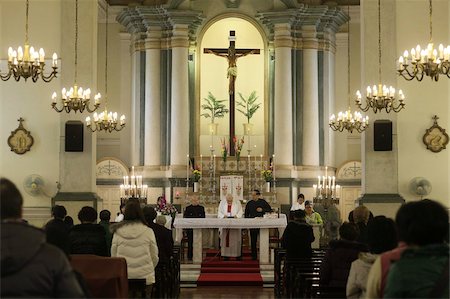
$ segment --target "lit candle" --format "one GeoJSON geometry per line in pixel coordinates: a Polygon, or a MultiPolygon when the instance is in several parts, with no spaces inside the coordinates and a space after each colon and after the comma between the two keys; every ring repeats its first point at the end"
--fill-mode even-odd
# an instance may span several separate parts
{"type": "Polygon", "coordinates": [[[200,155],[200,170],[199,168],[200,172],[202,172],[203,161],[203,157],[204,156],[200,155]]]}
{"type": "Polygon", "coordinates": [[[187,154],[187,163],[186,174],[186,178],[188,182],[189,176],[189,162],[190,164],[189,159],[189,154],[187,154]]]}
{"type": "Polygon", "coordinates": [[[314,196],[318,197],[317,196],[317,185],[315,184],[313,184],[314,194],[314,196]]]}
{"type": "Polygon", "coordinates": [[[274,163],[275,159],[275,155],[273,153],[272,158],[272,165],[273,177],[274,182],[275,180],[275,161],[274,163]]]}
{"type": "Polygon", "coordinates": [[[262,170],[263,168],[262,159],[263,155],[261,153],[260,158],[260,166],[262,170]]]}

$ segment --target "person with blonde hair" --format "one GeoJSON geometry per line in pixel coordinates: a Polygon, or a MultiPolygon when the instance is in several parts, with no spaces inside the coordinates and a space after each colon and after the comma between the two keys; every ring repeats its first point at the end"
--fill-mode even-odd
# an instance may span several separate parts
{"type": "Polygon", "coordinates": [[[365,206],[361,205],[361,206],[356,207],[353,212],[353,216],[354,222],[358,227],[359,231],[359,236],[357,239],[358,242],[368,245],[368,238],[367,227],[369,220],[370,213],[369,209],[365,206]]]}

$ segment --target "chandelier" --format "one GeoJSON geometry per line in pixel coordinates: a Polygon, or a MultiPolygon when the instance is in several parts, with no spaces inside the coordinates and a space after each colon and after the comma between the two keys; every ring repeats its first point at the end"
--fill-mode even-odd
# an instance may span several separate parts
{"type": "Polygon", "coordinates": [[[404,78],[409,81],[416,79],[421,82],[425,74],[435,81],[438,81],[440,74],[450,78],[450,64],[449,60],[450,52],[450,45],[444,48],[443,44],[439,45],[438,49],[435,49],[432,38],[432,0],[429,0],[429,17],[430,37],[430,41],[425,49],[421,49],[420,45],[417,45],[415,49],[411,49],[410,53],[405,49],[403,56],[399,57],[397,72],[404,78]]]}
{"type": "Polygon", "coordinates": [[[25,40],[24,49],[20,45],[17,50],[16,50],[11,47],[8,48],[8,71],[5,75],[0,73],[1,80],[5,81],[9,80],[12,75],[17,82],[22,78],[26,81],[30,76],[33,82],[35,82],[40,78],[45,82],[49,82],[56,77],[57,71],[57,56],[55,52],[52,57],[52,65],[53,71],[48,75],[44,75],[45,59],[45,52],[41,47],[38,52],[31,46],[30,48],[28,37],[28,32],[29,0],[26,0],[26,12],[25,35],[25,40]]]}
{"type": "MultiPolygon", "coordinates": [[[[399,98],[399,102],[397,106],[395,103],[396,99],[396,90],[391,86],[388,87],[379,83],[378,86],[378,90],[375,84],[372,88],[369,86],[367,87],[366,96],[366,106],[362,108],[362,96],[360,91],[358,90],[356,94],[357,95],[356,104],[361,110],[365,112],[372,108],[375,113],[384,109],[388,113],[392,111],[397,112],[403,109],[405,105],[403,101],[405,97],[401,89],[398,93],[399,98]]],[[[378,0],[378,67],[378,77],[380,83],[381,81],[381,36],[381,5],[380,0],[378,0]]]]}
{"type": "Polygon", "coordinates": [[[92,123],[90,117],[86,117],[86,125],[92,132],[99,131],[103,130],[110,133],[113,131],[119,131],[123,129],[125,125],[125,117],[123,114],[120,118],[120,122],[118,122],[118,116],[117,112],[109,112],[108,114],[107,108],[108,76],[108,14],[108,3],[106,3],[106,12],[105,47],[105,110],[98,115],[94,113],[92,123]]]}
{"type": "Polygon", "coordinates": [[[52,108],[58,112],[66,111],[64,112],[69,113],[72,111],[82,113],[85,109],[89,112],[94,112],[100,105],[100,101],[101,97],[100,92],[94,96],[94,104],[92,109],[90,105],[91,95],[91,91],[89,88],[85,89],[77,85],[77,65],[78,33],[78,0],[76,0],[75,3],[75,65],[74,86],[69,89],[63,88],[61,94],[61,108],[57,108],[57,96],[56,92],[53,92],[52,97],[52,108]]]}
{"type": "MultiPolygon", "coordinates": [[[[360,133],[363,132],[367,128],[369,119],[368,116],[364,117],[360,112],[356,111],[352,113],[350,106],[350,24],[349,26],[350,20],[348,20],[347,27],[348,31],[347,38],[347,65],[348,69],[347,71],[348,79],[348,83],[347,90],[349,107],[347,111],[343,112],[339,112],[337,118],[336,118],[335,114],[332,114],[329,119],[329,125],[332,130],[341,132],[345,130],[344,129],[351,133],[355,130],[360,133]]],[[[349,16],[349,5],[347,8],[347,13],[349,16]]]]}
{"type": "Polygon", "coordinates": [[[340,186],[336,184],[336,180],[335,176],[328,176],[327,166],[325,169],[325,176],[318,176],[318,180],[317,184],[313,184],[314,194],[313,199],[314,203],[320,203],[331,204],[329,203],[339,204],[340,186]]]}
{"type": "Polygon", "coordinates": [[[123,181],[124,183],[120,185],[120,197],[122,201],[130,199],[130,198],[145,199],[147,198],[148,189],[147,185],[142,184],[142,176],[135,176],[134,169],[134,165],[132,168],[131,176],[125,176],[123,177],[123,181]]]}

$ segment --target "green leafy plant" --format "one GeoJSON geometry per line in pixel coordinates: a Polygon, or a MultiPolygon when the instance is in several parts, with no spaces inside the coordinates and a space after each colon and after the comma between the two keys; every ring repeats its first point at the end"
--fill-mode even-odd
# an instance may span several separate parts
{"type": "Polygon", "coordinates": [[[237,106],[243,108],[244,110],[237,108],[238,111],[244,115],[247,119],[248,123],[250,123],[250,120],[256,112],[260,107],[261,103],[255,103],[258,98],[256,95],[256,91],[253,91],[248,98],[244,98],[242,94],[238,93],[241,100],[237,102],[237,106]]]}
{"type": "Polygon", "coordinates": [[[222,118],[226,115],[225,114],[229,112],[229,110],[227,109],[225,104],[222,103],[226,101],[227,100],[217,100],[217,98],[210,92],[208,92],[208,96],[207,97],[203,99],[206,103],[201,105],[201,107],[205,112],[200,115],[206,118],[211,118],[211,123],[215,123],[215,118],[222,118]]]}

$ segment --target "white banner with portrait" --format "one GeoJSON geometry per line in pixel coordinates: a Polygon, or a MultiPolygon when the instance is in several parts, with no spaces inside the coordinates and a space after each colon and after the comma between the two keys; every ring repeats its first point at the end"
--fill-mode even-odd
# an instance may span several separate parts
{"type": "Polygon", "coordinates": [[[230,193],[232,194],[234,199],[242,201],[243,199],[243,176],[237,176],[231,175],[233,176],[221,176],[220,179],[220,200],[226,200],[226,196],[229,192],[230,193]]]}

